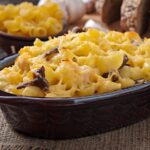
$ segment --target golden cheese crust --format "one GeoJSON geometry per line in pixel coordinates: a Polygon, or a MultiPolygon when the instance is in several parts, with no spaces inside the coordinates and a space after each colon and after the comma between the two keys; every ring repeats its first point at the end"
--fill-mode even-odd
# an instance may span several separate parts
{"type": "Polygon", "coordinates": [[[84,96],[105,93],[114,91],[133,86],[137,84],[146,82],[150,80],[150,39],[146,39],[142,40],[136,32],[129,32],[123,33],[112,31],[105,33],[95,29],[90,29],[84,32],[78,33],[70,32],[66,35],[56,38],[50,39],[45,42],[41,41],[38,39],[35,41],[34,46],[28,46],[21,49],[19,53],[19,56],[16,60],[14,65],[0,71],[0,90],[1,90],[18,95],[38,97],[69,97],[84,96]]]}

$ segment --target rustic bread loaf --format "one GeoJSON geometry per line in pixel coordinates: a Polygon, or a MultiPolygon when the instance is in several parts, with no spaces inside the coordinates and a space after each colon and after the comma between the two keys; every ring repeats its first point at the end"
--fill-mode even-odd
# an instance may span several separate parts
{"type": "Polygon", "coordinates": [[[150,0],[123,0],[123,3],[121,9],[121,20],[120,24],[122,29],[124,30],[122,31],[129,31],[127,30],[134,31],[135,31],[139,33],[139,34],[143,34],[146,30],[148,26],[148,16],[147,16],[149,8],[150,8],[150,0]]]}
{"type": "Polygon", "coordinates": [[[119,19],[120,19],[120,12],[122,1],[123,0],[97,0],[96,5],[96,9],[99,14],[100,14],[101,18],[101,19],[104,23],[109,24],[119,19]]]}

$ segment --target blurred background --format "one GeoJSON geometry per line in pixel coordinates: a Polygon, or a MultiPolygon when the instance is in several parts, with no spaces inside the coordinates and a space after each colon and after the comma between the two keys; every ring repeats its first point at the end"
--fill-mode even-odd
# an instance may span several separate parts
{"type": "MultiPolygon", "coordinates": [[[[66,0],[62,0],[65,4],[66,1],[68,7],[66,7],[66,12],[70,15],[66,16],[69,18],[69,17],[74,21],[70,22],[67,20],[63,19],[67,22],[67,28],[71,30],[74,26],[85,27],[89,28],[87,27],[97,28],[105,32],[109,30],[122,31],[120,32],[131,31],[135,31],[141,35],[143,37],[150,37],[150,0],[139,0],[139,3],[132,3],[131,1],[125,0],[66,0]],[[81,6],[82,1],[84,3],[82,7],[81,6]],[[81,8],[85,8],[85,11],[82,9],[81,8]],[[70,11],[69,13],[67,12],[70,11]]],[[[39,1],[39,0],[0,0],[0,4],[7,4],[11,3],[16,4],[23,2],[31,2],[36,5],[39,1]]],[[[61,0],[57,0],[55,1],[60,2],[61,0]]],[[[40,1],[44,1],[45,0],[41,0],[40,1]]],[[[0,55],[0,57],[2,56],[4,55],[0,55]]],[[[137,1],[132,1],[135,2],[137,1]]]]}

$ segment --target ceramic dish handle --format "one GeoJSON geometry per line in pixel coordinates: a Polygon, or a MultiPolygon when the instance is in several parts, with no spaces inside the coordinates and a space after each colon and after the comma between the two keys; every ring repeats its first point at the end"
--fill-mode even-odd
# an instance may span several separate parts
{"type": "Polygon", "coordinates": [[[14,63],[15,58],[17,58],[18,54],[14,54],[12,55],[6,56],[0,59],[0,70],[2,70],[2,69],[11,65],[14,63]]]}

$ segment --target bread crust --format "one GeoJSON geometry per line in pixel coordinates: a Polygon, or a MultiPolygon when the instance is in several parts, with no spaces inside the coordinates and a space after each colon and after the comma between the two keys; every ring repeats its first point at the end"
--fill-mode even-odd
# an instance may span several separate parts
{"type": "Polygon", "coordinates": [[[102,15],[103,9],[104,3],[105,5],[105,0],[97,0],[96,3],[96,10],[98,14],[100,14],[101,17],[102,15]]]}
{"type": "Polygon", "coordinates": [[[96,9],[99,14],[100,14],[101,18],[101,19],[104,23],[109,24],[115,21],[120,19],[120,12],[122,1],[123,0],[97,0],[96,5],[96,9]]]}
{"type": "Polygon", "coordinates": [[[148,21],[147,19],[146,21],[146,14],[148,11],[150,1],[149,3],[148,1],[150,0],[123,0],[122,6],[121,9],[121,19],[120,24],[123,31],[135,31],[139,33],[139,34],[143,34],[144,30],[146,30],[147,25],[148,21]],[[142,6],[142,13],[140,12],[141,8],[142,6]],[[143,16],[140,16],[141,15],[143,16]]]}

